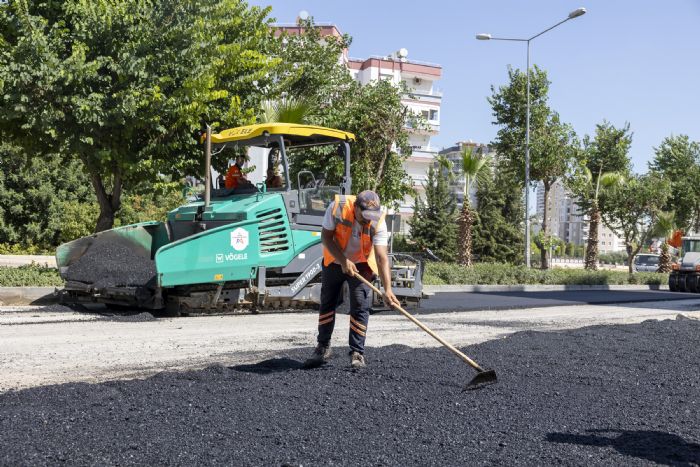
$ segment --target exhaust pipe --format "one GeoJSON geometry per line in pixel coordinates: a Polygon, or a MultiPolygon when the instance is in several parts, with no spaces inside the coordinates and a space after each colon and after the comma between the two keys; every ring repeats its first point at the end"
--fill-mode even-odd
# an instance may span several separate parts
{"type": "Polygon", "coordinates": [[[205,153],[205,204],[204,206],[205,210],[209,207],[211,198],[211,127],[207,123],[206,130],[205,153]]]}

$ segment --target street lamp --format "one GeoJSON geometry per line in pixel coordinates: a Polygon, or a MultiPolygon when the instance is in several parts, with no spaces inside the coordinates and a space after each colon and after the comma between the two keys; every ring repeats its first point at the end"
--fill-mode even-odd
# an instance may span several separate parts
{"type": "Polygon", "coordinates": [[[512,38],[492,37],[492,34],[482,33],[476,34],[476,40],[493,40],[527,42],[527,70],[526,74],[527,80],[527,86],[526,125],[525,160],[525,259],[527,268],[531,267],[530,254],[530,232],[529,209],[530,158],[529,156],[530,136],[530,76],[529,72],[530,66],[530,42],[536,38],[564,23],[585,14],[586,8],[579,8],[569,13],[568,17],[563,20],[527,39],[519,38],[512,38]]]}

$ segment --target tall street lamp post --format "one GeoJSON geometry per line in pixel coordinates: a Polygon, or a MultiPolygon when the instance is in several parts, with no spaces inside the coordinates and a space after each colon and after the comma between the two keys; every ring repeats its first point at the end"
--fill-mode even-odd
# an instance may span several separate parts
{"type": "Polygon", "coordinates": [[[526,75],[527,83],[526,100],[527,98],[526,113],[526,130],[525,153],[525,259],[527,268],[531,268],[530,253],[530,232],[529,209],[530,160],[529,154],[530,140],[530,76],[529,72],[530,68],[530,42],[540,36],[562,24],[572,19],[576,18],[585,14],[586,8],[579,8],[569,13],[567,18],[529,38],[510,38],[494,37],[490,34],[482,33],[476,35],[476,39],[481,40],[496,40],[507,41],[526,42],[527,46],[527,70],[526,75]]]}

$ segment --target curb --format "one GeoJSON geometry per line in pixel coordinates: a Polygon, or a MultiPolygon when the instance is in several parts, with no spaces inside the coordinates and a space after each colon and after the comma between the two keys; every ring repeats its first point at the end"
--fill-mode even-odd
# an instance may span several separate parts
{"type": "Polygon", "coordinates": [[[476,285],[461,284],[457,285],[425,285],[423,289],[425,293],[464,292],[531,292],[554,291],[589,291],[622,290],[634,291],[651,290],[669,290],[668,285],[476,285]]]}
{"type": "Polygon", "coordinates": [[[55,295],[56,287],[0,287],[0,306],[33,305],[41,305],[55,303],[58,301],[58,297],[55,295]]]}

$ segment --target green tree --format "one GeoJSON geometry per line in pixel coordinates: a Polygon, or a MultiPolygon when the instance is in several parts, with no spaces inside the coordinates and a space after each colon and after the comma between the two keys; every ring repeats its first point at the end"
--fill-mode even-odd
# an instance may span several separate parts
{"type": "Polygon", "coordinates": [[[649,165],[650,170],[666,178],[671,183],[671,194],[666,209],[675,211],[676,222],[681,229],[687,232],[691,229],[695,232],[700,232],[700,143],[690,140],[687,135],[680,135],[666,137],[655,150],[655,158],[649,165]]]}
{"type": "Polygon", "coordinates": [[[457,231],[456,214],[456,204],[454,198],[450,192],[448,179],[430,166],[427,179],[424,185],[425,193],[425,200],[416,195],[413,216],[409,221],[412,239],[420,249],[430,249],[443,261],[451,261],[455,260],[457,231]]]}
{"type": "Polygon", "coordinates": [[[458,262],[463,265],[468,266],[472,266],[472,247],[473,239],[472,232],[475,214],[471,204],[471,190],[486,178],[490,169],[489,162],[489,158],[479,151],[475,151],[470,147],[464,147],[461,152],[461,158],[459,162],[459,167],[461,175],[464,179],[463,198],[462,208],[459,217],[459,249],[458,262]]]}
{"type": "Polygon", "coordinates": [[[80,162],[51,154],[40,157],[31,157],[19,148],[0,143],[0,243],[18,244],[26,248],[34,245],[47,250],[61,242],[74,239],[74,234],[85,235],[90,233],[97,216],[97,208],[88,177],[83,172],[80,162]]]}
{"type": "MultiPolygon", "coordinates": [[[[549,82],[545,71],[535,66],[530,72],[531,117],[530,122],[530,179],[532,183],[540,182],[544,185],[545,213],[546,213],[549,191],[554,183],[568,175],[573,165],[578,149],[578,143],[572,127],[561,122],[558,114],[548,107],[548,96],[549,82]]],[[[509,69],[509,84],[496,89],[492,85],[492,95],[489,99],[495,119],[494,124],[499,125],[497,136],[493,144],[496,150],[512,167],[520,183],[524,185],[524,174],[525,132],[527,92],[527,76],[519,70],[509,69]]],[[[541,248],[541,268],[548,269],[547,252],[541,248]]],[[[549,235],[547,215],[542,220],[542,230],[545,237],[549,235]]]]}
{"type": "MultiPolygon", "coordinates": [[[[353,191],[358,192],[364,189],[377,190],[384,204],[395,205],[412,192],[412,183],[403,168],[403,162],[411,153],[406,125],[414,125],[419,119],[409,112],[401,101],[408,91],[404,85],[396,86],[386,81],[374,81],[363,86],[353,80],[345,65],[339,59],[352,40],[347,34],[341,37],[329,36],[321,37],[319,29],[311,19],[300,22],[300,29],[294,34],[280,34],[278,56],[283,58],[267,95],[274,99],[290,96],[309,105],[306,122],[353,132],[357,137],[353,146],[351,173],[353,180],[353,191]]],[[[315,174],[324,173],[329,183],[335,184],[343,178],[343,162],[327,149],[290,153],[290,169],[293,179],[300,170],[309,170],[315,174]]]]}
{"type": "Polygon", "coordinates": [[[79,160],[89,177],[100,207],[96,230],[111,228],[120,208],[124,189],[155,178],[158,173],[179,177],[189,172],[201,171],[201,148],[191,134],[206,122],[215,126],[234,126],[253,122],[263,96],[260,90],[272,87],[281,58],[271,56],[276,50],[273,31],[269,26],[268,9],[250,7],[241,0],[188,0],[177,2],[166,0],[68,0],[61,2],[12,2],[0,8],[0,88],[4,92],[0,104],[0,131],[21,147],[37,155],[56,153],[67,160],[79,160]]]}
{"type": "Polygon", "coordinates": [[[473,231],[473,252],[481,262],[522,263],[524,246],[523,241],[523,226],[524,206],[522,202],[522,192],[519,186],[512,182],[515,176],[506,164],[497,157],[493,162],[494,170],[477,185],[476,196],[477,200],[475,221],[473,231]]]}
{"type": "Polygon", "coordinates": [[[653,174],[634,176],[624,183],[606,192],[604,196],[606,208],[602,213],[602,218],[606,225],[623,237],[628,257],[628,268],[631,275],[633,271],[633,263],[634,257],[646,245],[653,235],[653,228],[670,194],[670,187],[667,181],[653,174]]]}
{"type": "Polygon", "coordinates": [[[606,121],[596,125],[595,135],[592,139],[588,134],[584,138],[584,151],[580,152],[577,169],[568,180],[568,186],[577,198],[577,204],[589,217],[589,232],[586,251],[585,269],[597,270],[598,258],[599,230],[601,219],[601,213],[605,208],[601,193],[617,184],[622,183],[631,170],[631,163],[628,153],[633,138],[627,123],[622,128],[617,128],[606,121]]]}
{"type": "Polygon", "coordinates": [[[668,239],[673,233],[677,227],[675,219],[675,213],[671,211],[658,212],[658,214],[653,229],[653,236],[663,238],[663,242],[661,246],[661,252],[659,260],[658,272],[667,273],[671,271],[671,266],[672,258],[669,250],[668,239]]]}

